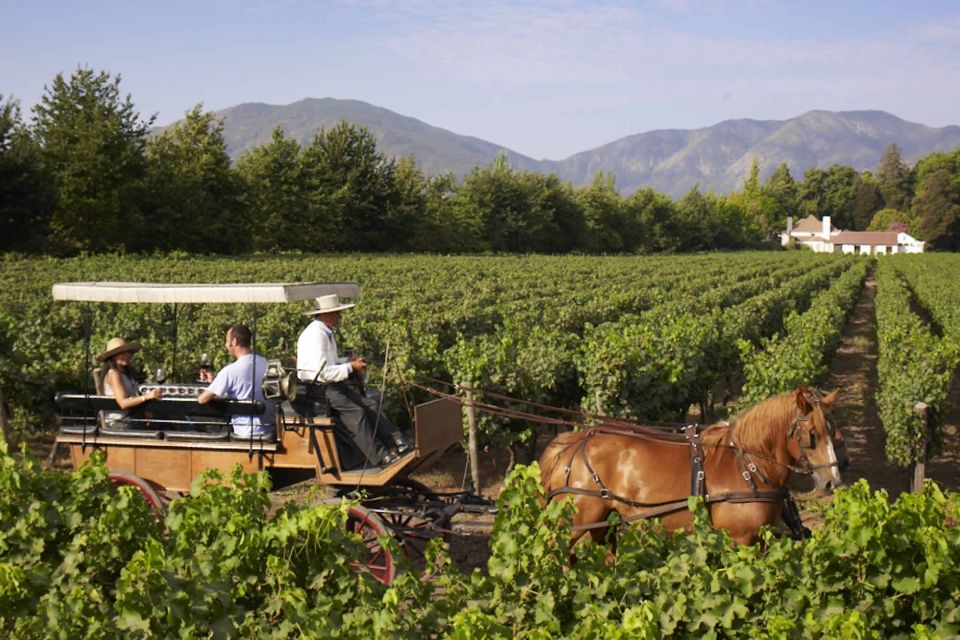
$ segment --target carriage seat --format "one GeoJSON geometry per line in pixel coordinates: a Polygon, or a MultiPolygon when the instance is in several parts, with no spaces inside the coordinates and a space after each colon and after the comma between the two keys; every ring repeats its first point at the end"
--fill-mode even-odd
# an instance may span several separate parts
{"type": "Polygon", "coordinates": [[[284,399],[280,406],[281,412],[307,418],[318,417],[329,417],[333,414],[320,385],[307,388],[300,388],[295,399],[293,400],[284,399]]]}
{"type": "Polygon", "coordinates": [[[237,434],[231,431],[228,438],[232,441],[245,442],[251,442],[259,444],[266,443],[272,443],[277,441],[275,430],[268,433],[251,437],[237,434]]]}

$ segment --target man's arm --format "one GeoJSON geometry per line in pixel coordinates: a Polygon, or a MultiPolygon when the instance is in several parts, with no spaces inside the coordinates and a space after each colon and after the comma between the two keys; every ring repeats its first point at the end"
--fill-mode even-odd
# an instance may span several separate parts
{"type": "Polygon", "coordinates": [[[226,379],[225,370],[220,370],[208,388],[201,392],[197,398],[198,404],[206,404],[218,397],[223,397],[228,395],[226,389],[226,379]]]}

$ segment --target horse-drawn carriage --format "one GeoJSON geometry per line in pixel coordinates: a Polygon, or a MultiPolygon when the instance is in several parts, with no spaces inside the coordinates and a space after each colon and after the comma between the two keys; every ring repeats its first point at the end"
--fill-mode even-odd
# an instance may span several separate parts
{"type": "MultiPolygon", "coordinates": [[[[163,508],[164,493],[187,491],[194,479],[207,469],[227,470],[239,464],[248,473],[267,469],[279,481],[312,477],[339,496],[350,495],[360,500],[349,511],[348,525],[363,536],[371,552],[366,566],[379,580],[392,581],[395,569],[390,550],[379,545],[378,536],[391,533],[405,551],[417,554],[430,534],[447,527],[457,513],[491,511],[490,503],[468,492],[438,494],[408,477],[412,471],[437,459],[462,439],[461,404],[450,396],[416,405],[411,413],[415,448],[387,466],[346,468],[341,461],[337,419],[297,393],[296,375],[275,362],[264,381],[265,396],[275,401],[275,439],[231,436],[227,420],[233,414],[261,414],[265,407],[253,401],[224,401],[199,405],[195,395],[205,387],[193,384],[163,384],[164,399],[149,401],[150,429],[117,433],[99,423],[100,412],[117,407],[115,398],[98,393],[63,393],[57,395],[62,430],[56,441],[69,446],[74,466],[82,465],[95,450],[103,453],[113,481],[136,486],[157,509],[163,508]]],[[[792,528],[799,532],[799,518],[788,496],[787,481],[793,472],[810,474],[826,490],[840,482],[838,468],[847,464],[843,440],[829,413],[837,394],[825,396],[803,386],[793,393],[773,398],[729,421],[715,424],[700,435],[694,428],[682,436],[622,422],[600,423],[558,436],[539,459],[547,499],[571,497],[577,509],[573,525],[574,540],[588,533],[596,540],[603,540],[609,513],[616,510],[626,521],[656,517],[669,527],[688,527],[687,497],[695,494],[704,498],[715,525],[729,530],[736,541],[753,542],[762,524],[773,524],[782,515],[793,515],[792,528]]],[[[53,286],[54,299],[114,303],[268,303],[304,301],[330,294],[355,297],[359,289],[352,283],[217,285],[148,285],[128,283],[76,283],[53,286]]]]}
{"type": "MultiPolygon", "coordinates": [[[[451,399],[432,400],[412,407],[413,449],[387,466],[347,468],[341,463],[344,441],[338,437],[338,418],[298,390],[296,373],[273,360],[264,379],[264,395],[275,404],[275,430],[272,437],[233,435],[228,419],[233,415],[258,415],[264,413],[264,403],[251,400],[218,400],[200,405],[196,398],[206,385],[160,381],[141,386],[140,393],[160,386],[164,397],[148,401],[143,408],[152,414],[139,428],[111,429],[103,419],[104,412],[117,408],[116,398],[105,394],[95,374],[94,393],[57,393],[60,427],[57,444],[67,446],[75,469],[87,461],[96,450],[102,453],[113,482],[135,486],[155,509],[162,510],[171,495],[189,491],[193,480],[209,469],[228,471],[238,465],[246,472],[269,471],[276,486],[312,478],[331,489],[335,496],[350,495],[360,502],[349,508],[348,526],[362,535],[370,551],[366,567],[379,579],[389,583],[396,572],[390,550],[379,545],[378,536],[391,533],[407,553],[418,554],[427,538],[448,526],[453,516],[466,510],[489,509],[489,503],[469,493],[438,494],[408,477],[411,472],[438,459],[462,439],[461,406],[451,399]]],[[[55,284],[52,295],[57,300],[110,303],[171,304],[221,303],[264,304],[310,300],[324,295],[357,296],[360,288],[352,283],[260,284],[151,284],[104,282],[55,284]]]]}

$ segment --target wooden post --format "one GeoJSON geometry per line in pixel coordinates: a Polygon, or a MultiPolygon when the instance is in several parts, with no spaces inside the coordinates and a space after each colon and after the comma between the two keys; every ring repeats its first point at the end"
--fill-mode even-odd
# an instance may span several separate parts
{"type": "Polygon", "coordinates": [[[5,409],[2,390],[0,390],[0,428],[2,428],[2,434],[7,447],[7,451],[9,452],[12,445],[12,434],[5,409]]]}
{"type": "Polygon", "coordinates": [[[914,407],[914,411],[919,415],[923,429],[923,437],[921,442],[919,455],[914,468],[914,472],[911,489],[913,493],[921,493],[925,475],[925,462],[927,457],[928,441],[929,406],[923,402],[918,402],[914,407]]]}
{"type": "Polygon", "coordinates": [[[477,435],[477,425],[476,408],[473,402],[473,389],[469,387],[464,386],[466,400],[464,404],[464,409],[466,412],[468,424],[468,456],[471,469],[471,476],[474,494],[480,495],[480,488],[477,435]]]}

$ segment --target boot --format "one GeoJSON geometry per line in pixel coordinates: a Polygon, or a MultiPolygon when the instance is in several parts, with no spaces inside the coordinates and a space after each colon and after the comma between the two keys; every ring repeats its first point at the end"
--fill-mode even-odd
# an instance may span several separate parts
{"type": "Polygon", "coordinates": [[[409,452],[413,451],[414,445],[408,437],[398,430],[393,436],[394,444],[398,454],[402,456],[409,452]]]}

